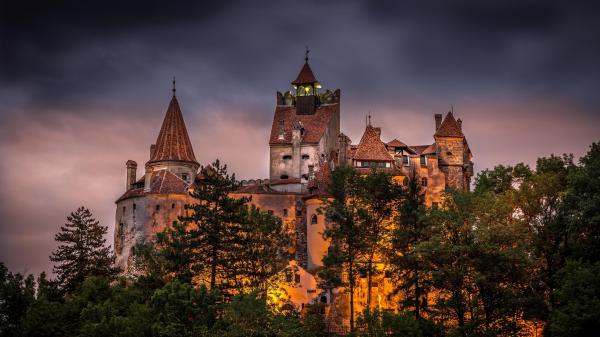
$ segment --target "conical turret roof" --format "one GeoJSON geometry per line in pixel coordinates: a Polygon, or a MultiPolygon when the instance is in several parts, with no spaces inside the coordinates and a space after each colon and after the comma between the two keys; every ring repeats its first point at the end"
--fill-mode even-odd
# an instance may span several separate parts
{"type": "Polygon", "coordinates": [[[182,113],[175,95],[173,95],[165,116],[162,126],[155,144],[155,148],[152,154],[149,162],[166,161],[184,161],[197,163],[191,142],[188,135],[182,113]]]}
{"type": "Polygon", "coordinates": [[[313,72],[308,63],[309,62],[305,62],[305,63],[301,69],[296,79],[291,83],[295,85],[314,83],[318,81],[317,80],[313,72]]]}
{"type": "Polygon", "coordinates": [[[379,133],[376,128],[370,125],[367,125],[364,133],[352,158],[356,160],[377,161],[392,161],[394,160],[388,151],[385,144],[381,141],[379,133]]]}
{"type": "Polygon", "coordinates": [[[455,119],[452,112],[448,112],[448,113],[438,129],[434,135],[436,137],[464,137],[464,135],[459,124],[455,119]]]}

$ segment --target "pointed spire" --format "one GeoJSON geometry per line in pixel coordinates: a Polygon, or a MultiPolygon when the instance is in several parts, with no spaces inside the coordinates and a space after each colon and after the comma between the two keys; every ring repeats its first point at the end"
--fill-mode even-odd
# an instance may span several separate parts
{"type": "Polygon", "coordinates": [[[455,119],[453,115],[453,110],[449,111],[441,124],[434,135],[436,137],[464,137],[464,135],[459,124],[455,119]]]}
{"type": "MultiPolygon", "coordinates": [[[[181,110],[175,94],[175,87],[173,87],[173,95],[166,113],[162,126],[155,144],[156,145],[149,162],[166,161],[183,161],[197,163],[191,142],[189,138],[181,110]]],[[[175,79],[172,83],[175,84],[175,79]]]]}
{"type": "Polygon", "coordinates": [[[305,53],[305,63],[301,69],[296,79],[292,83],[293,85],[314,84],[318,82],[313,72],[308,63],[309,58],[308,56],[310,51],[307,45],[305,53]]]}
{"type": "Polygon", "coordinates": [[[362,137],[358,145],[353,157],[354,160],[374,161],[393,161],[393,159],[389,153],[385,145],[380,138],[380,128],[373,127],[372,125],[367,125],[362,137]]]}

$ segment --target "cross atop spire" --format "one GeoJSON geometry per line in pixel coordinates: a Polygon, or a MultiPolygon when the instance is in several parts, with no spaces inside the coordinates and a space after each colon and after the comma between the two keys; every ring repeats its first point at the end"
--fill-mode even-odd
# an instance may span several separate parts
{"type": "Polygon", "coordinates": [[[305,55],[305,62],[307,63],[309,59],[309,54],[310,50],[308,45],[306,46],[305,55]]]}
{"type": "Polygon", "coordinates": [[[172,83],[172,88],[173,96],[175,96],[176,90],[176,80],[174,75],[172,83]]]}

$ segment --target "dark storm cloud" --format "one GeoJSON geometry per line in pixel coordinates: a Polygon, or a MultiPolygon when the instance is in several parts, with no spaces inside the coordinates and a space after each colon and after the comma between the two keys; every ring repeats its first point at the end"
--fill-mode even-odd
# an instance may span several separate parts
{"type": "Polygon", "coordinates": [[[305,44],[311,45],[311,66],[325,88],[342,88],[342,130],[357,143],[364,128],[364,114],[370,109],[385,141],[397,137],[412,145],[432,142],[433,114],[445,111],[454,103],[474,153],[476,169],[523,161],[532,164],[538,156],[571,151],[580,156],[589,144],[599,138],[600,79],[600,27],[598,6],[594,2],[509,0],[497,1],[350,1],[112,1],[1,1],[0,13],[0,173],[0,258],[14,270],[37,272],[50,269],[47,257],[55,245],[51,237],[69,212],[82,204],[91,208],[103,224],[112,226],[115,200],[123,192],[125,161],[130,158],[142,165],[148,158],[148,146],[155,140],[171,94],[171,76],[177,76],[177,93],[198,160],[203,164],[221,157],[240,178],[263,178],[267,176],[268,149],[267,140],[277,91],[288,90],[303,61],[305,44]]]}
{"type": "MultiPolygon", "coordinates": [[[[312,45],[316,62],[329,70],[318,74],[338,79],[348,93],[363,93],[367,95],[413,97],[425,91],[447,100],[466,92],[475,95],[539,95],[556,94],[594,106],[600,102],[593,92],[598,84],[600,49],[596,42],[600,37],[600,26],[596,21],[598,6],[593,3],[522,1],[365,1],[301,2],[227,1],[166,3],[162,1],[104,1],[4,2],[2,81],[17,91],[21,88],[27,92],[25,100],[31,104],[70,104],[100,99],[104,95],[123,100],[153,97],[147,92],[160,90],[157,77],[184,73],[201,101],[237,101],[241,95],[255,96],[286,84],[275,65],[283,66],[281,60],[300,60],[301,47],[308,42],[312,45]]],[[[287,80],[296,69],[287,65],[287,80]]]]}
{"type": "Polygon", "coordinates": [[[385,25],[386,30],[397,36],[394,40],[398,57],[408,70],[406,75],[415,80],[417,91],[434,90],[450,97],[464,91],[488,95],[495,90],[497,96],[532,95],[559,95],[585,103],[594,108],[600,103],[599,97],[593,93],[598,89],[600,73],[600,45],[594,42],[600,40],[600,25],[597,20],[600,7],[597,2],[521,1],[469,1],[415,2],[382,1],[369,2],[365,7],[368,19],[385,25]]]}

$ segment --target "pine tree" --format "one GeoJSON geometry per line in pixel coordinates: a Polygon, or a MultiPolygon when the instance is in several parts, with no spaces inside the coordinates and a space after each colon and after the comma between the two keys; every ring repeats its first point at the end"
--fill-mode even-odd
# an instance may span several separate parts
{"type": "Polygon", "coordinates": [[[416,321],[422,318],[422,311],[426,309],[426,304],[429,278],[426,266],[419,250],[419,245],[428,240],[431,234],[431,227],[427,220],[427,214],[424,203],[424,195],[413,171],[408,180],[408,184],[403,197],[398,205],[397,214],[395,220],[396,224],[391,242],[391,246],[387,256],[390,262],[390,268],[399,285],[399,289],[404,291],[406,300],[401,304],[401,308],[413,309],[416,321]]]}
{"type": "Polygon", "coordinates": [[[327,254],[323,259],[324,266],[320,276],[330,277],[329,279],[321,281],[331,287],[344,286],[349,294],[350,314],[350,330],[354,331],[355,316],[354,309],[354,296],[356,280],[359,275],[361,258],[367,247],[365,240],[365,229],[359,221],[359,205],[351,201],[357,197],[357,187],[358,173],[350,166],[340,166],[332,174],[332,178],[329,187],[329,192],[331,199],[327,201],[325,208],[325,215],[331,225],[323,233],[324,239],[330,240],[331,244],[327,254]],[[335,274],[342,272],[342,277],[335,274]]]}
{"type": "Polygon", "coordinates": [[[392,233],[392,223],[393,213],[403,193],[401,186],[393,181],[391,175],[384,172],[379,172],[374,170],[368,174],[357,177],[356,184],[356,192],[351,202],[357,206],[357,219],[360,227],[364,228],[363,235],[363,239],[365,243],[364,251],[361,258],[362,268],[367,279],[367,310],[371,310],[372,298],[372,292],[373,278],[377,276],[382,270],[378,267],[386,249],[389,245],[390,238],[392,233]]]}
{"type": "Polygon", "coordinates": [[[105,246],[106,241],[103,237],[107,232],[107,227],[100,225],[98,221],[94,219],[91,212],[85,207],[81,207],[67,217],[67,223],[60,227],[60,232],[55,235],[55,240],[60,244],[57,250],[50,255],[50,260],[55,263],[53,270],[57,277],[58,283],[63,291],[70,292],[78,288],[83,282],[87,276],[99,276],[111,278],[118,272],[113,266],[114,257],[109,246],[105,246]]]}
{"type": "Polygon", "coordinates": [[[223,295],[230,295],[238,292],[258,289],[261,293],[265,292],[269,279],[285,268],[289,260],[288,250],[291,245],[291,237],[281,220],[249,204],[251,199],[247,197],[236,198],[228,195],[239,187],[234,175],[227,172],[227,166],[217,161],[201,169],[202,178],[191,194],[196,202],[185,207],[193,212],[188,216],[180,217],[180,221],[157,236],[161,256],[167,265],[166,269],[182,282],[195,282],[208,285],[211,290],[220,290],[223,295]]]}

